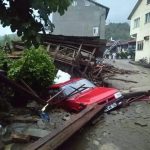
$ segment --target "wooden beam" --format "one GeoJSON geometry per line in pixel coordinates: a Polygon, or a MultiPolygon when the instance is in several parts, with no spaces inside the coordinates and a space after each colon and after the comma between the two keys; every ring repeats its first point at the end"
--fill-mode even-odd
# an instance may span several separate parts
{"type": "MultiPolygon", "coordinates": [[[[56,40],[52,39],[48,39],[47,42],[61,44],[75,45],[80,45],[81,41],[76,42],[70,41],[56,40]]],[[[106,45],[105,41],[104,43],[100,42],[96,42],[90,41],[91,42],[87,41],[83,43],[83,46],[93,47],[94,48],[98,48],[102,46],[105,46],[106,45]]]]}
{"type": "Polygon", "coordinates": [[[93,56],[95,54],[96,50],[96,48],[95,48],[90,56],[90,58],[83,72],[82,76],[84,76],[89,66],[93,56]]]}
{"type": "Polygon", "coordinates": [[[82,44],[80,44],[80,45],[75,58],[75,60],[77,63],[81,52],[82,44]]]}
{"type": "Polygon", "coordinates": [[[104,108],[104,105],[101,105],[95,104],[93,105],[88,107],[79,113],[73,116],[68,123],[67,123],[62,127],[56,130],[45,137],[40,139],[34,143],[26,147],[25,150],[53,150],[57,148],[59,146],[64,142],[77,131],[88,122],[99,112],[104,108]]]}
{"type": "MultiPolygon", "coordinates": [[[[74,50],[78,50],[79,48],[75,46],[65,44],[61,44],[61,47],[68,48],[74,50]]],[[[92,52],[85,49],[81,48],[81,51],[91,54],[92,52]]],[[[47,45],[49,45],[49,44],[57,46],[58,44],[53,43],[43,42],[47,45]]]]}
{"type": "Polygon", "coordinates": [[[100,75],[103,69],[103,67],[102,65],[99,69],[98,73],[97,73],[96,77],[97,79],[100,75]]]}

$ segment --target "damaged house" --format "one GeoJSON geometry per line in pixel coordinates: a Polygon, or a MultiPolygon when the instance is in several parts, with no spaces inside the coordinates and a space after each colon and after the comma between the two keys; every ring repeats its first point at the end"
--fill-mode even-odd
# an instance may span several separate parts
{"type": "Polygon", "coordinates": [[[97,36],[101,38],[99,39],[105,39],[105,21],[107,17],[109,10],[109,8],[100,4],[101,3],[96,2],[93,0],[74,0],[66,13],[62,16],[61,17],[58,13],[54,13],[52,19],[53,23],[55,24],[55,28],[53,34],[59,35],[74,36],[97,36]]]}

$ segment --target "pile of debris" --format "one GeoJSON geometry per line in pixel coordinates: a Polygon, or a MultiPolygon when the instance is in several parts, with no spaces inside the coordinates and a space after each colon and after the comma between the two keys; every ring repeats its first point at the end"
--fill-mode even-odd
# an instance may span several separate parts
{"type": "MultiPolygon", "coordinates": [[[[115,75],[116,74],[127,74],[138,73],[134,71],[132,71],[119,69],[114,67],[111,65],[101,63],[97,62],[97,58],[102,58],[106,45],[106,41],[98,38],[99,37],[86,37],[72,36],[52,35],[46,35],[48,36],[44,37],[44,41],[43,46],[44,44],[45,48],[54,61],[54,63],[58,69],[68,73],[73,77],[82,77],[87,78],[95,83],[100,86],[104,86],[104,79],[109,78],[115,75]]],[[[20,55],[21,51],[25,49],[25,46],[23,42],[19,41],[15,42],[13,42],[13,50],[14,48],[15,52],[11,53],[16,55],[10,55],[11,58],[18,58],[22,55],[20,55]]]]}
{"type": "Polygon", "coordinates": [[[4,75],[0,73],[0,84],[1,88],[0,95],[0,149],[4,149],[5,146],[5,148],[10,147],[13,149],[22,149],[27,145],[28,145],[37,140],[40,138],[44,137],[49,134],[54,130],[59,128],[64,125],[67,121],[69,121],[72,114],[60,108],[55,108],[51,107],[50,106],[49,111],[45,112],[42,111],[43,104],[47,104],[41,98],[36,95],[32,89],[26,85],[22,85],[14,81],[9,79],[4,75]],[[18,99],[14,99],[14,94],[14,92],[19,94],[15,94],[17,96],[18,96],[22,95],[22,99],[20,96],[18,99]],[[28,102],[27,105],[24,105],[24,98],[28,102]],[[21,104],[22,106],[19,105],[21,104]]]}
{"type": "MultiPolygon", "coordinates": [[[[90,70],[88,75],[89,79],[93,81],[96,85],[101,86],[105,85],[104,80],[107,79],[113,79],[115,78],[111,78],[117,74],[134,74],[138,73],[138,71],[134,71],[121,69],[117,68],[112,65],[108,64],[98,64],[94,66],[93,66],[91,70],[90,70]]],[[[126,82],[130,82],[132,81],[128,81],[126,82]]]]}
{"type": "MultiPolygon", "coordinates": [[[[96,64],[96,57],[102,58],[105,48],[106,44],[106,40],[99,39],[99,37],[88,37],[72,36],[52,35],[47,35],[44,39],[43,45],[51,57],[53,58],[55,66],[59,69],[70,74],[74,76],[75,75],[82,77],[87,77],[87,74],[94,64],[96,64]]],[[[25,45],[22,41],[13,42],[13,50],[11,55],[8,56],[11,58],[16,58],[14,59],[21,57],[21,52],[25,49],[25,45]]]]}
{"type": "MultiPolygon", "coordinates": [[[[24,148],[33,150],[37,149],[42,146],[45,146],[41,149],[47,149],[52,146],[54,146],[50,149],[54,149],[57,147],[74,133],[78,130],[94,116],[99,112],[103,112],[105,105],[97,105],[95,104],[91,106],[84,109],[81,113],[75,114],[67,112],[62,109],[58,108],[50,108],[48,112],[41,111],[42,105],[38,102],[43,103],[43,101],[26,85],[23,86],[9,79],[4,75],[0,74],[0,81],[12,87],[17,91],[24,95],[28,95],[32,99],[37,100],[38,104],[30,101],[26,107],[18,108],[11,108],[7,111],[0,112],[0,149],[6,148],[13,149],[24,149],[24,148]]],[[[149,93],[146,89],[144,92],[131,93],[123,94],[126,99],[123,105],[126,106],[135,101],[143,99],[149,100],[149,93]]],[[[119,73],[119,71],[112,67],[113,73],[119,73]]],[[[126,71],[120,70],[120,74],[121,73],[127,73],[126,71]]],[[[100,74],[108,70],[102,69],[100,74]]],[[[133,72],[128,72],[131,73],[133,72]]]]}
{"type": "Polygon", "coordinates": [[[0,112],[0,119],[1,117],[0,124],[0,146],[3,147],[11,147],[11,149],[23,149],[27,146],[41,138],[42,138],[53,132],[53,130],[57,129],[64,125],[70,118],[71,114],[59,108],[52,109],[48,112],[47,112],[49,116],[49,120],[46,120],[42,114],[40,114],[40,109],[39,105],[36,105],[32,103],[25,108],[18,108],[12,109],[8,112],[10,113],[4,112],[0,112]]]}

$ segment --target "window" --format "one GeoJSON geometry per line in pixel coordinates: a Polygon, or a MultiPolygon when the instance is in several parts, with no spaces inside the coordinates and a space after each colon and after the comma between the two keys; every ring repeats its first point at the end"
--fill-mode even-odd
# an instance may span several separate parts
{"type": "Polygon", "coordinates": [[[143,41],[138,41],[137,44],[137,50],[143,50],[143,41]]]}
{"type": "Polygon", "coordinates": [[[140,25],[140,18],[136,18],[134,21],[134,28],[138,28],[140,25]]]}
{"type": "Polygon", "coordinates": [[[147,4],[150,4],[150,0],[147,0],[147,4]]]}
{"type": "Polygon", "coordinates": [[[148,14],[145,14],[145,23],[149,23],[150,21],[150,13],[146,13],[148,14]]]}
{"type": "Polygon", "coordinates": [[[74,0],[72,3],[72,6],[75,6],[73,7],[77,6],[77,1],[74,0]]]}
{"type": "Polygon", "coordinates": [[[99,34],[99,27],[93,27],[93,36],[98,36],[99,34]]]}
{"type": "Polygon", "coordinates": [[[90,2],[86,0],[84,0],[85,2],[85,6],[90,6],[90,2]]]}

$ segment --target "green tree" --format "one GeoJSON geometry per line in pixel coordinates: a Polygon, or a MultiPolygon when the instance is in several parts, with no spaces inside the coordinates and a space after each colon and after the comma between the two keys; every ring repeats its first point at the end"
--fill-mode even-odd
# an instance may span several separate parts
{"type": "Polygon", "coordinates": [[[130,27],[128,23],[111,23],[107,25],[106,26],[106,38],[108,41],[111,37],[115,40],[126,40],[130,38],[130,27]]]}
{"type": "Polygon", "coordinates": [[[49,15],[53,12],[59,12],[61,16],[62,15],[64,14],[70,4],[71,4],[72,0],[1,0],[0,3],[0,20],[3,27],[10,26],[12,33],[16,31],[18,36],[22,36],[22,38],[26,43],[30,45],[32,44],[37,45],[40,41],[41,43],[42,38],[38,33],[42,31],[45,35],[45,30],[49,25],[50,32],[53,30],[54,26],[50,20],[49,19],[49,15]]]}
{"type": "Polygon", "coordinates": [[[52,60],[46,52],[44,48],[42,47],[37,48],[39,49],[31,48],[25,51],[23,57],[17,60],[12,64],[10,69],[8,72],[8,76],[13,79],[17,81],[20,81],[21,78],[23,80],[38,93],[40,94],[41,91],[46,88],[52,84],[56,75],[56,70],[52,60]]]}

